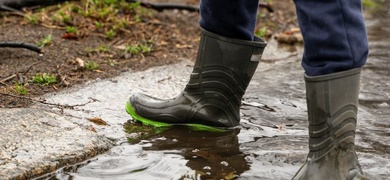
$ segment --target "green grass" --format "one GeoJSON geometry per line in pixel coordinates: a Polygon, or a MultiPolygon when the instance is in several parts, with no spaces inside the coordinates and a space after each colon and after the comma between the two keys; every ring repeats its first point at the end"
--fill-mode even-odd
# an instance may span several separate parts
{"type": "Polygon", "coordinates": [[[71,26],[66,26],[65,29],[67,33],[77,33],[77,27],[71,26]]]}
{"type": "Polygon", "coordinates": [[[22,95],[26,95],[28,93],[26,88],[24,84],[19,83],[15,83],[14,88],[14,90],[17,94],[22,95]]]}
{"type": "Polygon", "coordinates": [[[100,33],[105,34],[106,38],[111,39],[118,35],[118,33],[124,32],[132,26],[134,26],[141,22],[143,17],[147,16],[151,16],[150,10],[141,6],[139,2],[135,3],[130,3],[125,0],[83,0],[75,2],[69,2],[48,8],[39,10],[34,13],[30,12],[25,14],[25,19],[28,23],[35,24],[44,23],[47,25],[53,25],[65,28],[67,32],[73,32],[74,30],[83,31],[79,34],[87,35],[91,33],[100,33]],[[89,27],[94,27],[97,29],[92,29],[89,27]]]}
{"type": "Polygon", "coordinates": [[[57,77],[55,75],[44,73],[39,73],[41,74],[36,74],[32,79],[34,84],[35,83],[44,85],[48,85],[52,84],[57,83],[57,77]]]}
{"type": "Polygon", "coordinates": [[[39,15],[37,14],[25,14],[24,16],[25,20],[26,18],[28,22],[32,24],[38,24],[39,22],[39,15]]]}
{"type": "Polygon", "coordinates": [[[53,40],[52,35],[53,34],[50,34],[44,37],[37,43],[36,42],[37,46],[42,47],[46,46],[52,43],[53,40]]]}
{"type": "Polygon", "coordinates": [[[93,61],[89,61],[85,63],[85,68],[89,70],[95,70],[99,68],[99,64],[93,61]]]}
{"type": "Polygon", "coordinates": [[[117,33],[116,32],[114,29],[110,29],[108,32],[107,30],[105,34],[107,39],[111,39],[116,36],[117,33]]]}
{"type": "Polygon", "coordinates": [[[371,9],[376,8],[378,4],[377,3],[375,0],[362,0],[362,2],[363,6],[371,9]]]}
{"type": "Polygon", "coordinates": [[[267,33],[267,28],[265,27],[263,27],[259,29],[255,32],[255,36],[256,35],[260,37],[265,37],[267,33]]]}
{"type": "Polygon", "coordinates": [[[125,51],[125,53],[129,53],[134,55],[137,54],[147,54],[151,52],[152,52],[152,47],[149,45],[135,44],[136,45],[132,45],[126,46],[125,51]]]}

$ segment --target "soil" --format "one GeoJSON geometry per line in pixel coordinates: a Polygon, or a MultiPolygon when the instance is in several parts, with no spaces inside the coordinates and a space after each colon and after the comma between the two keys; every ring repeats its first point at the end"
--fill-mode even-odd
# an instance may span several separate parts
{"type": "MultiPolygon", "coordinates": [[[[182,10],[167,10],[160,12],[150,9],[145,9],[150,15],[142,17],[142,21],[134,25],[129,26],[123,31],[109,40],[100,32],[96,30],[75,39],[64,38],[65,33],[65,26],[48,26],[43,23],[32,24],[19,14],[6,12],[0,13],[0,41],[11,41],[35,44],[51,33],[52,39],[50,44],[43,47],[43,57],[36,53],[25,49],[5,48],[0,48],[0,108],[6,108],[27,107],[35,101],[44,102],[40,96],[46,93],[51,93],[85,83],[90,80],[108,78],[116,76],[123,72],[130,71],[141,71],[151,67],[174,63],[179,61],[183,58],[195,60],[199,39],[200,30],[198,25],[199,13],[182,10]],[[149,53],[133,55],[125,52],[123,47],[134,42],[150,42],[152,39],[152,51],[149,53]],[[57,79],[57,83],[49,84],[37,84],[32,81],[33,77],[44,73],[54,75],[57,79]],[[97,63],[99,68],[91,70],[82,66],[79,62],[93,62],[97,63]],[[26,95],[15,89],[19,85],[23,85],[27,91],[26,95]],[[105,50],[98,49],[103,46],[109,48],[105,50]]],[[[260,31],[266,27],[265,38],[274,38],[278,33],[295,31],[297,26],[295,11],[293,1],[289,0],[278,0],[270,4],[274,12],[270,12],[264,8],[259,8],[259,13],[256,31],[260,31]]],[[[188,5],[198,5],[198,0],[188,0],[184,1],[164,0],[167,2],[184,3],[188,5]]],[[[160,0],[156,2],[165,2],[160,0]]]]}

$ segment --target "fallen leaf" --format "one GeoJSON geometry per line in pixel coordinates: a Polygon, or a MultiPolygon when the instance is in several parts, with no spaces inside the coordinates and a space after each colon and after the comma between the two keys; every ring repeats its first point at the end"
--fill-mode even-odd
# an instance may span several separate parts
{"type": "Polygon", "coordinates": [[[87,120],[88,120],[98,125],[104,126],[102,125],[106,126],[109,125],[108,123],[99,117],[94,117],[96,118],[87,118],[87,120]]]}
{"type": "Polygon", "coordinates": [[[84,60],[83,60],[80,58],[76,58],[75,60],[77,63],[79,67],[84,68],[85,67],[85,63],[84,60]]]}
{"type": "Polygon", "coordinates": [[[126,49],[126,45],[125,45],[121,44],[123,45],[114,46],[115,48],[121,50],[125,50],[126,49]]]}
{"type": "Polygon", "coordinates": [[[77,40],[78,38],[78,36],[74,33],[64,33],[62,36],[63,39],[77,40]]]}
{"type": "Polygon", "coordinates": [[[184,45],[176,44],[176,46],[175,47],[179,49],[188,48],[192,48],[192,45],[184,45]]]}

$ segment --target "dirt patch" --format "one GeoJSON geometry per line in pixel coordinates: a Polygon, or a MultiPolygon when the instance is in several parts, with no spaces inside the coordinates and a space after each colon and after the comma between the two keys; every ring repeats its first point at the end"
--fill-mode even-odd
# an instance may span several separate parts
{"type": "MultiPolygon", "coordinates": [[[[39,43],[50,36],[50,42],[43,47],[44,55],[40,57],[37,53],[22,49],[0,48],[0,107],[4,108],[27,107],[34,101],[44,101],[36,98],[46,93],[59,91],[98,78],[102,79],[113,77],[125,71],[140,71],[151,67],[178,62],[182,58],[195,59],[199,38],[200,31],[198,25],[199,13],[177,10],[167,10],[160,12],[146,8],[141,10],[148,15],[140,15],[138,22],[134,24],[124,26],[122,31],[118,32],[115,36],[107,38],[107,34],[96,29],[84,29],[84,33],[78,34],[76,38],[67,38],[68,24],[46,24],[43,16],[38,24],[33,24],[31,19],[12,13],[0,13],[0,41],[21,41],[33,44],[39,43]],[[147,44],[152,51],[144,53],[133,53],[125,50],[131,44],[147,44]],[[33,77],[41,76],[46,73],[57,80],[52,83],[38,84],[33,77]]],[[[281,32],[287,31],[297,26],[294,6],[292,1],[288,0],[274,1],[271,6],[274,12],[270,12],[266,9],[260,7],[258,22],[256,29],[257,33],[269,37],[281,32]]],[[[178,1],[190,5],[198,5],[198,0],[178,1]]],[[[85,27],[90,27],[88,23],[97,23],[88,21],[77,21],[78,24],[86,23],[85,27]]],[[[125,15],[124,18],[133,19],[134,14],[125,15]]],[[[55,9],[57,7],[47,7],[55,9]]]]}

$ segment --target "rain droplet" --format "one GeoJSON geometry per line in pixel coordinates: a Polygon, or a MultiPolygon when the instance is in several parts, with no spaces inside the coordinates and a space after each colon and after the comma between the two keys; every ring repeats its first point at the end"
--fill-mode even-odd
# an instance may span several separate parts
{"type": "Polygon", "coordinates": [[[211,167],[210,166],[206,166],[202,168],[205,170],[211,170],[211,167]]]}
{"type": "Polygon", "coordinates": [[[198,150],[200,149],[195,149],[193,150],[191,151],[195,153],[200,151],[198,150]]]}
{"type": "Polygon", "coordinates": [[[166,138],[164,137],[159,137],[161,138],[157,138],[157,140],[166,140],[166,138]]]}
{"type": "Polygon", "coordinates": [[[251,156],[246,156],[245,159],[247,162],[253,162],[253,159],[255,159],[251,156]]]}
{"type": "Polygon", "coordinates": [[[382,107],[390,107],[388,106],[390,105],[385,102],[382,103],[377,106],[382,107]]]}
{"type": "Polygon", "coordinates": [[[224,161],[223,162],[222,160],[221,165],[228,166],[229,165],[228,162],[224,161]]]}

